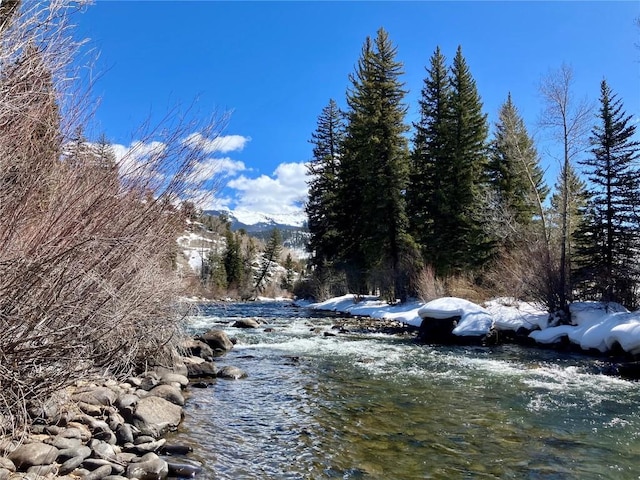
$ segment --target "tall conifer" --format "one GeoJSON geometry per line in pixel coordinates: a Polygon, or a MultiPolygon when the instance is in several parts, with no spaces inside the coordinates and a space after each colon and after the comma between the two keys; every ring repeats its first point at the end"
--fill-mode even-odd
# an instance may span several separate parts
{"type": "Polygon", "coordinates": [[[408,279],[407,267],[414,257],[415,244],[407,233],[408,224],[404,195],[408,178],[408,145],[404,135],[408,128],[403,121],[407,108],[403,102],[406,93],[400,80],[403,65],[395,59],[397,51],[384,29],[379,29],[375,40],[366,39],[355,73],[350,78],[352,85],[346,98],[349,106],[347,130],[341,167],[341,199],[349,210],[345,216],[345,224],[349,226],[344,250],[351,265],[351,270],[360,280],[355,287],[365,291],[368,287],[379,289],[391,299],[406,296],[408,279]]]}
{"type": "Polygon", "coordinates": [[[638,280],[637,250],[638,244],[638,218],[635,212],[639,206],[638,170],[635,164],[640,157],[640,142],[634,139],[636,128],[632,121],[632,116],[625,113],[620,99],[613,93],[604,79],[601,84],[600,107],[598,115],[599,124],[594,127],[590,139],[592,157],[580,162],[585,167],[589,182],[589,196],[585,211],[585,220],[577,232],[575,280],[587,298],[625,303],[629,307],[636,307],[635,290],[638,280]]]}

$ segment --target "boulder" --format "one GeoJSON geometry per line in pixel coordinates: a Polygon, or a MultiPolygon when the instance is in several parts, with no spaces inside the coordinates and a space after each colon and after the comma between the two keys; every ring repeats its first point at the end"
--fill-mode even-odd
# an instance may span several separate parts
{"type": "Polygon", "coordinates": [[[166,373],[162,374],[160,380],[162,384],[166,384],[171,385],[178,384],[182,387],[188,387],[189,381],[186,375],[179,374],[173,373],[166,373]]]}
{"type": "Polygon", "coordinates": [[[153,453],[148,454],[143,456],[140,462],[132,463],[128,466],[126,474],[129,479],[154,480],[161,480],[167,478],[168,474],[168,464],[153,453]]]}
{"type": "Polygon", "coordinates": [[[217,378],[230,379],[234,379],[234,380],[243,378],[247,377],[247,373],[237,367],[233,366],[225,366],[218,371],[217,378]]]}
{"type": "Polygon", "coordinates": [[[96,406],[109,406],[114,405],[118,395],[111,389],[107,387],[97,387],[88,391],[74,394],[72,398],[74,401],[96,406]]]}
{"type": "Polygon", "coordinates": [[[216,378],[218,372],[217,368],[213,362],[204,362],[197,364],[187,364],[188,370],[188,378],[216,378]]]}
{"type": "Polygon", "coordinates": [[[184,406],[185,400],[180,390],[172,385],[162,384],[156,387],[150,391],[150,395],[162,398],[180,406],[184,406]]]}
{"type": "Polygon", "coordinates": [[[32,466],[46,465],[51,464],[58,458],[59,450],[54,446],[42,443],[31,443],[21,445],[12,452],[8,457],[19,470],[25,470],[32,466]]]}
{"type": "Polygon", "coordinates": [[[0,457],[0,468],[6,469],[7,470],[11,472],[15,472],[16,471],[16,467],[14,463],[9,459],[5,457],[0,457]]]}
{"type": "Polygon", "coordinates": [[[232,325],[232,327],[239,328],[252,329],[257,328],[259,327],[259,323],[254,319],[250,318],[243,318],[235,321],[232,325]]]}
{"type": "Polygon", "coordinates": [[[231,340],[225,332],[221,330],[216,329],[212,329],[200,336],[197,340],[203,341],[212,348],[215,354],[223,354],[229,351],[233,348],[233,344],[231,340]]]}
{"type": "Polygon", "coordinates": [[[133,425],[139,429],[141,433],[151,435],[157,438],[164,433],[170,430],[176,429],[182,418],[182,408],[162,398],[154,396],[150,396],[140,400],[135,411],[133,425]]]}
{"type": "Polygon", "coordinates": [[[211,346],[203,341],[199,340],[192,339],[185,342],[183,346],[185,353],[189,356],[193,356],[205,359],[206,360],[211,360],[214,356],[214,352],[211,346]]]}
{"type": "Polygon", "coordinates": [[[110,475],[112,471],[112,465],[103,465],[94,470],[87,475],[83,477],[83,480],[101,480],[110,475]]]}

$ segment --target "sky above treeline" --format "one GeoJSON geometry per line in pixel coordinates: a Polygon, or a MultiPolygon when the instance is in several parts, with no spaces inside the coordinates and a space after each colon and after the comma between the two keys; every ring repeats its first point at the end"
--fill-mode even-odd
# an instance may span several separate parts
{"type": "Polygon", "coordinates": [[[640,119],[640,28],[635,22],[640,16],[640,1],[505,2],[419,1],[402,2],[210,1],[98,1],[75,19],[79,37],[91,39],[84,49],[100,54],[92,66],[93,92],[98,102],[93,130],[125,148],[135,140],[134,133],[144,121],[157,122],[176,106],[189,107],[192,114],[208,117],[214,112],[230,112],[223,136],[211,150],[211,158],[218,159],[224,183],[208,207],[223,206],[273,213],[289,213],[300,207],[306,196],[305,162],[311,158],[310,138],[322,109],[332,97],[344,108],[349,73],[353,73],[365,39],[383,26],[398,49],[397,59],[404,64],[408,124],[418,119],[418,101],[430,56],[438,45],[450,63],[459,44],[475,80],[492,127],[509,92],[537,143],[549,184],[554,184],[557,164],[549,138],[537,125],[542,109],[538,87],[544,75],[566,63],[572,66],[575,77],[574,92],[578,98],[586,97],[597,104],[600,82],[604,77],[637,123],[640,119]]]}

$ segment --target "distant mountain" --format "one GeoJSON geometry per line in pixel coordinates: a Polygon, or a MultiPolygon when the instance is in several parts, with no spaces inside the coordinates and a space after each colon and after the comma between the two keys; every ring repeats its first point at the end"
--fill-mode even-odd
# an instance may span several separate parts
{"type": "Polygon", "coordinates": [[[219,216],[223,215],[227,217],[231,223],[232,230],[244,229],[249,233],[253,233],[270,231],[274,228],[281,230],[301,230],[306,231],[307,219],[306,215],[304,211],[288,214],[268,214],[241,209],[233,210],[223,209],[225,210],[206,210],[202,213],[213,216],[219,216]]]}
{"type": "Polygon", "coordinates": [[[223,215],[231,222],[231,227],[232,231],[243,229],[251,236],[267,241],[272,230],[276,227],[281,233],[284,246],[294,251],[297,258],[308,258],[308,253],[305,248],[309,238],[309,233],[307,227],[307,218],[304,210],[294,214],[267,214],[245,210],[204,210],[204,214],[217,217],[223,215]]]}

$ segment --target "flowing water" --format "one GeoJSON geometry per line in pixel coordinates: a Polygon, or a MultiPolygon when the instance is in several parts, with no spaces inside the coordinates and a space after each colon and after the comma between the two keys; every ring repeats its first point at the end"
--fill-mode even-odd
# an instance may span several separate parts
{"type": "Polygon", "coordinates": [[[218,380],[208,389],[192,389],[183,425],[172,441],[189,444],[195,449],[191,456],[205,467],[199,479],[485,479],[640,479],[640,384],[599,374],[595,359],[521,347],[435,347],[416,344],[412,339],[378,334],[325,336],[317,328],[329,330],[335,319],[276,302],[203,307],[201,314],[190,321],[195,332],[218,327],[239,340],[233,350],[217,361],[218,366],[235,365],[249,373],[247,379],[235,381],[218,380]],[[247,331],[229,326],[236,317],[254,317],[266,322],[262,328],[247,331]]]}

